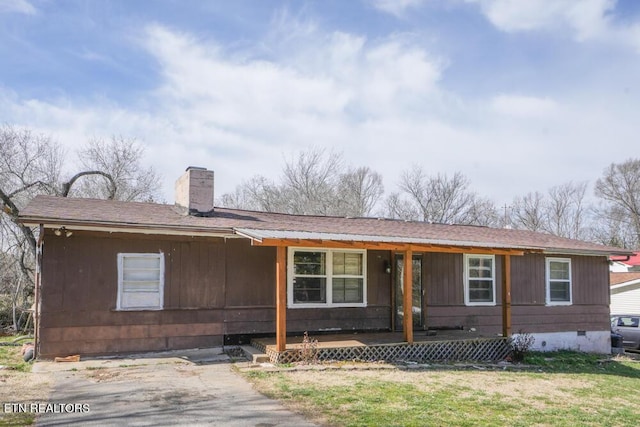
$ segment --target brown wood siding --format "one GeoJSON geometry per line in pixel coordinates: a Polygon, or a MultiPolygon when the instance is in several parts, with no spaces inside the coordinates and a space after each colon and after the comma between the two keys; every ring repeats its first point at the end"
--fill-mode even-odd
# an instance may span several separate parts
{"type": "MultiPolygon", "coordinates": [[[[42,272],[41,353],[43,357],[73,354],[98,354],[221,345],[225,335],[264,333],[275,333],[275,248],[252,246],[248,240],[119,234],[76,232],[69,238],[56,236],[50,231],[46,231],[42,272]],[[157,311],[117,311],[117,253],[165,253],[165,309],[157,311]]],[[[512,257],[512,331],[551,332],[608,329],[608,265],[605,257],[572,256],[573,306],[549,307],[545,305],[545,255],[529,254],[522,257],[512,257]]],[[[501,301],[501,278],[503,258],[496,255],[496,306],[464,306],[463,254],[423,253],[423,278],[426,324],[430,327],[448,327],[461,326],[487,333],[500,333],[502,324],[501,301]]],[[[333,330],[378,330],[391,328],[392,275],[385,273],[385,266],[392,263],[392,252],[371,250],[367,254],[367,307],[351,308],[287,309],[287,332],[333,330]]]]}
{"type": "MultiPolygon", "coordinates": [[[[570,258],[572,267],[572,296],[573,304],[569,306],[546,306],[546,256],[541,254],[527,254],[523,256],[511,256],[512,284],[512,332],[522,330],[528,332],[558,332],[592,330],[601,331],[609,329],[608,286],[608,265],[606,257],[552,255],[558,258],[570,258]]],[[[426,288],[427,299],[426,303],[427,323],[428,327],[455,327],[474,328],[487,333],[500,333],[502,322],[501,306],[502,302],[501,288],[503,256],[496,256],[496,307],[464,306],[464,276],[463,255],[455,254],[429,253],[424,255],[423,270],[423,283],[426,288]]]]}
{"type": "MultiPolygon", "coordinates": [[[[425,253],[423,256],[423,285],[426,289],[427,301],[427,308],[433,306],[453,306],[460,305],[464,306],[464,254],[434,253],[425,253]]],[[[495,275],[496,297],[497,302],[501,301],[501,286],[503,257],[495,255],[495,275]]]]}
{"type": "MultiPolygon", "coordinates": [[[[56,236],[47,230],[43,260],[41,328],[41,356],[48,357],[78,353],[88,355],[221,345],[225,335],[261,333],[273,333],[275,329],[275,248],[253,247],[248,240],[180,237],[93,233],[77,231],[69,238],[56,236]],[[117,253],[155,253],[164,252],[165,268],[164,309],[157,311],[117,311],[117,253]]],[[[338,308],[311,310],[289,309],[287,326],[292,332],[344,329],[384,329],[390,326],[390,275],[384,272],[385,262],[390,262],[389,251],[369,251],[367,261],[367,291],[369,308],[338,308]]]]}
{"type": "Polygon", "coordinates": [[[385,268],[392,265],[391,255],[391,251],[381,251],[369,250],[367,253],[367,298],[369,306],[387,306],[391,311],[391,286],[392,274],[385,272],[385,268]]]}
{"type": "MultiPolygon", "coordinates": [[[[429,307],[446,306],[464,305],[463,260],[463,254],[425,253],[423,256],[423,285],[427,296],[426,300],[429,307]]],[[[432,313],[428,312],[428,316],[431,317],[432,313]]]]}
{"type": "Polygon", "coordinates": [[[511,257],[512,291],[512,305],[525,304],[545,304],[545,256],[540,254],[528,254],[524,256],[515,256],[511,257]]]}
{"type": "Polygon", "coordinates": [[[253,247],[248,240],[235,239],[227,241],[226,269],[227,273],[226,280],[227,284],[226,307],[263,306],[275,306],[275,281],[276,249],[272,247],[253,247]]]}

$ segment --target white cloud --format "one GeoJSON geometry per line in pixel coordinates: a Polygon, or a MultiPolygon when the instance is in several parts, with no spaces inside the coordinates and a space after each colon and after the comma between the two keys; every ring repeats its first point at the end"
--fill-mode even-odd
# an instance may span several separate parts
{"type": "Polygon", "coordinates": [[[524,118],[555,118],[560,109],[558,105],[554,100],[547,98],[541,98],[532,96],[512,95],[502,94],[495,97],[491,100],[491,104],[494,110],[500,114],[524,118]]]}
{"type": "Polygon", "coordinates": [[[403,17],[406,11],[411,8],[416,8],[422,5],[427,0],[372,0],[372,3],[375,8],[382,11],[393,15],[397,17],[403,17]]]}
{"type": "Polygon", "coordinates": [[[400,172],[416,162],[432,173],[463,171],[471,180],[473,188],[501,203],[530,190],[542,190],[568,180],[593,180],[609,161],[623,160],[627,150],[601,155],[611,141],[635,141],[634,109],[618,107],[615,99],[597,99],[601,107],[555,95],[542,96],[532,92],[504,93],[477,100],[465,99],[441,88],[446,69],[446,59],[435,58],[407,33],[372,40],[346,32],[325,33],[313,22],[287,25],[282,15],[262,46],[232,50],[219,43],[159,25],[146,26],[141,37],[142,45],[157,62],[157,86],[130,105],[119,105],[110,99],[85,97],[83,101],[64,98],[47,101],[21,98],[19,94],[0,90],[0,111],[5,120],[49,133],[71,150],[91,137],[108,137],[113,134],[137,138],[148,147],[146,160],[164,174],[165,198],[173,202],[173,182],[188,165],[204,166],[216,170],[216,195],[231,191],[235,186],[257,173],[274,179],[279,175],[283,157],[312,145],[343,152],[350,163],[372,167],[384,176],[387,191],[394,191],[400,172]],[[297,29],[294,38],[280,30],[287,27],[297,29]]]}
{"type": "Polygon", "coordinates": [[[508,32],[539,30],[556,30],[568,27],[573,31],[576,40],[584,40],[597,37],[605,32],[609,24],[608,14],[612,11],[615,5],[615,0],[583,0],[579,1],[571,0],[469,0],[480,5],[482,11],[490,22],[500,30],[508,32]]]}
{"type": "Polygon", "coordinates": [[[498,29],[509,33],[527,31],[568,31],[573,39],[579,42],[595,41],[631,47],[640,53],[640,22],[627,24],[615,23],[612,19],[617,0],[471,0],[465,0],[470,3],[479,4],[482,12],[491,23],[498,29]]]}
{"type": "Polygon", "coordinates": [[[0,0],[0,13],[18,13],[27,14],[31,15],[37,13],[37,9],[26,0],[0,0]]]}

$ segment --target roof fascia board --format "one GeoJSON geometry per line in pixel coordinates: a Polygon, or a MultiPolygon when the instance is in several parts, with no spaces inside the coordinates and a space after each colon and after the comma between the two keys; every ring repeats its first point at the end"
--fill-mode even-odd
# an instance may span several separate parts
{"type": "Polygon", "coordinates": [[[635,279],[637,280],[634,280],[618,284],[611,286],[611,294],[618,294],[624,292],[640,289],[640,279],[635,279]]]}
{"type": "Polygon", "coordinates": [[[628,253],[623,251],[617,252],[610,251],[588,250],[563,249],[543,249],[542,253],[546,255],[567,255],[590,256],[610,256],[614,255],[616,256],[625,255],[628,253]]]}
{"type": "MultiPolygon", "coordinates": [[[[56,222],[42,223],[43,227],[49,229],[57,229],[63,226],[71,231],[91,231],[113,233],[129,233],[136,234],[159,235],[192,236],[214,237],[237,238],[243,238],[226,229],[213,229],[191,228],[176,228],[152,226],[132,225],[91,225],[60,221],[56,222]]],[[[35,226],[41,224],[26,223],[25,221],[24,225],[35,226]]]]}
{"type": "Polygon", "coordinates": [[[476,248],[497,249],[538,252],[542,251],[543,248],[530,246],[497,244],[469,241],[463,241],[436,239],[418,238],[409,238],[394,236],[350,234],[341,233],[303,232],[280,230],[266,230],[243,228],[234,228],[234,232],[258,242],[263,243],[264,246],[282,246],[301,241],[308,242],[365,242],[369,244],[375,244],[382,245],[387,244],[408,246],[406,245],[427,246],[431,246],[441,248],[451,247],[452,248],[476,248]],[[270,232],[281,234],[291,233],[291,236],[279,237],[266,237],[263,233],[270,232]],[[271,242],[265,245],[264,242],[271,242]],[[300,237],[295,236],[300,233],[300,237]]]}
{"type": "Polygon", "coordinates": [[[360,249],[396,251],[400,252],[409,250],[418,252],[459,253],[507,255],[520,256],[524,255],[525,251],[518,249],[510,249],[483,247],[455,246],[444,246],[425,244],[407,243],[351,241],[318,240],[300,239],[263,239],[260,241],[255,240],[251,243],[255,246],[276,246],[341,249],[360,249]]]}

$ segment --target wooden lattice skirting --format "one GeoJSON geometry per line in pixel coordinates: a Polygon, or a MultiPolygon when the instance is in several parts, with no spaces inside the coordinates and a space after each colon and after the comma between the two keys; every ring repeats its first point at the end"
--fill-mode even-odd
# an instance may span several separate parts
{"type": "MultiPolygon", "coordinates": [[[[423,342],[411,344],[404,343],[349,347],[319,348],[314,349],[314,358],[320,361],[341,360],[372,361],[414,361],[418,362],[439,361],[494,361],[506,359],[511,350],[507,337],[464,340],[423,342]]],[[[254,343],[257,347],[268,355],[272,363],[291,363],[303,361],[302,349],[290,349],[283,352],[278,352],[267,346],[254,343]]],[[[308,348],[305,357],[309,357],[308,348]]]]}

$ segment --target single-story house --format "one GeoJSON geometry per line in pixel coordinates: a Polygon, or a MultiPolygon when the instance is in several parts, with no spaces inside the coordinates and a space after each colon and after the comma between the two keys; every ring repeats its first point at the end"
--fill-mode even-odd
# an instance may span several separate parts
{"type": "Polygon", "coordinates": [[[610,275],[611,302],[610,307],[611,314],[640,314],[640,272],[611,272],[610,275]]]}
{"type": "Polygon", "coordinates": [[[190,167],[176,183],[176,205],[42,196],[35,197],[22,212],[22,223],[40,228],[38,247],[36,339],[40,357],[74,354],[91,355],[214,346],[252,335],[275,335],[278,351],[285,350],[288,333],[334,331],[403,331],[404,342],[413,343],[415,330],[458,328],[505,336],[522,331],[536,337],[534,348],[550,350],[566,348],[605,353],[610,352],[609,299],[609,257],[630,255],[625,250],[528,231],[383,219],[295,215],[249,211],[214,207],[213,171],[190,167]]]}

